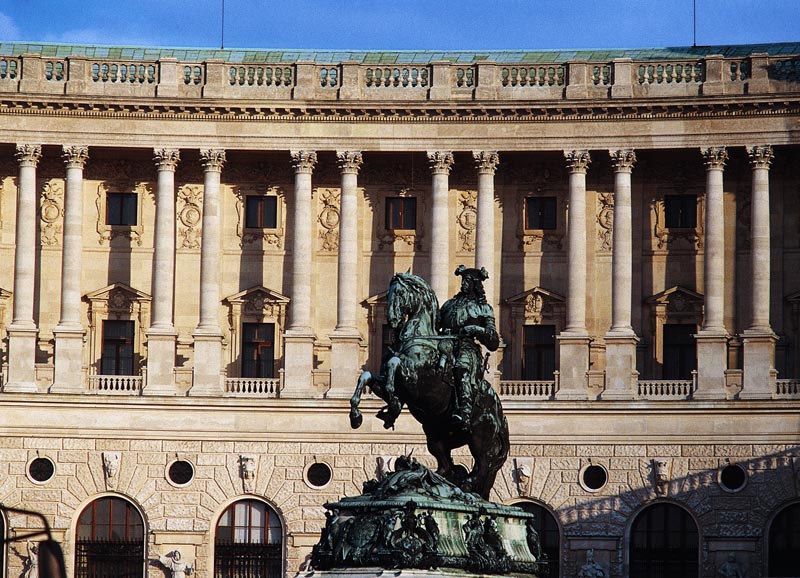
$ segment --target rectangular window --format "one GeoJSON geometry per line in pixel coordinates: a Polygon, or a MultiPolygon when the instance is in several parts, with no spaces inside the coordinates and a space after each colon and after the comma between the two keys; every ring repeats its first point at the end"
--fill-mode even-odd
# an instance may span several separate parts
{"type": "Polygon", "coordinates": [[[553,380],[555,367],[555,325],[525,325],[523,337],[523,363],[522,380],[553,380]]]}
{"type": "Polygon", "coordinates": [[[136,193],[107,193],[106,200],[106,224],[112,226],[135,226],[137,223],[138,201],[138,197],[136,193]]]}
{"type": "Polygon", "coordinates": [[[663,378],[670,380],[691,380],[693,370],[697,369],[696,354],[696,346],[694,336],[698,329],[695,324],[664,324],[663,329],[663,378]]]}
{"type": "Polygon", "coordinates": [[[385,226],[387,230],[416,230],[416,198],[412,197],[388,197],[386,203],[385,226]]]}
{"type": "Polygon", "coordinates": [[[263,228],[272,229],[277,228],[277,196],[247,196],[245,210],[245,228],[263,228]]]}
{"type": "Polygon", "coordinates": [[[524,209],[525,211],[525,229],[531,230],[542,229],[556,229],[557,220],[556,215],[556,197],[526,197],[524,209]]]}
{"type": "Polygon", "coordinates": [[[127,321],[105,320],[103,324],[103,340],[101,362],[101,375],[134,375],[133,359],[134,355],[134,321],[127,321]]]}
{"type": "Polygon", "coordinates": [[[697,195],[665,195],[664,199],[665,221],[666,228],[695,228],[697,224],[697,195]]]}
{"type": "Polygon", "coordinates": [[[274,344],[275,326],[271,323],[244,323],[242,334],[242,377],[261,378],[274,378],[274,344]]]}

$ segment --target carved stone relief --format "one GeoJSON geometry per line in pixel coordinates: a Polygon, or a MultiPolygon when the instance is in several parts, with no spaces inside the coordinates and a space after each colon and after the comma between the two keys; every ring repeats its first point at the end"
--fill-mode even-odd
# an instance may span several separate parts
{"type": "Polygon", "coordinates": [[[322,252],[337,252],[339,245],[340,205],[341,199],[341,195],[340,190],[326,188],[317,190],[320,207],[320,211],[318,215],[317,220],[320,226],[318,236],[321,242],[319,250],[322,252]]]}
{"type": "Polygon", "coordinates": [[[103,464],[103,468],[107,489],[113,489],[116,487],[121,460],[121,452],[115,452],[105,451],[102,454],[103,464]]]}
{"type": "Polygon", "coordinates": [[[661,496],[666,495],[669,487],[670,475],[670,460],[662,458],[656,458],[652,460],[654,487],[656,493],[661,496]]]}
{"type": "Polygon", "coordinates": [[[613,238],[614,212],[614,197],[612,193],[602,192],[598,194],[598,204],[597,221],[599,226],[597,234],[598,240],[597,250],[601,253],[608,253],[612,251],[613,238]]]}
{"type": "Polygon", "coordinates": [[[179,249],[196,249],[200,248],[201,242],[202,220],[202,187],[198,185],[184,185],[179,188],[177,196],[177,214],[178,220],[177,227],[179,239],[179,249]]]}
{"type": "Polygon", "coordinates": [[[520,497],[529,495],[532,476],[533,476],[534,462],[533,458],[528,457],[513,458],[512,480],[516,487],[517,493],[520,497]]]}
{"type": "Polygon", "coordinates": [[[457,254],[470,254],[475,252],[476,244],[477,204],[477,191],[473,190],[466,190],[458,192],[458,204],[459,212],[457,216],[458,234],[459,244],[457,248],[457,254]]]}
{"type": "Polygon", "coordinates": [[[257,469],[257,458],[252,455],[240,455],[240,471],[243,484],[243,488],[245,492],[254,492],[253,488],[256,477],[257,469]]]}
{"type": "Polygon", "coordinates": [[[63,224],[64,208],[63,209],[64,197],[64,192],[62,182],[56,179],[52,179],[44,184],[40,201],[40,238],[42,246],[58,246],[60,243],[63,224]]]}

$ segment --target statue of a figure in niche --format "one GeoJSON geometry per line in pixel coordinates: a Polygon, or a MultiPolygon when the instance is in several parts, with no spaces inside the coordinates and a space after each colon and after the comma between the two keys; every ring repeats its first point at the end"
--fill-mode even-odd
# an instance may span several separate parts
{"type": "Polygon", "coordinates": [[[157,561],[166,569],[170,571],[171,575],[171,578],[186,578],[187,575],[192,573],[192,566],[183,561],[180,551],[175,550],[165,555],[162,555],[156,551],[153,551],[157,557],[157,561]]]}
{"type": "Polygon", "coordinates": [[[454,273],[461,278],[461,290],[440,309],[436,295],[424,279],[409,273],[398,273],[392,278],[387,294],[387,316],[394,338],[384,356],[379,375],[363,371],[351,401],[350,421],[353,428],[360,427],[363,419],[358,407],[364,388],[368,387],[387,404],[378,414],[386,428],[392,428],[404,405],[423,427],[429,451],[437,459],[437,473],[467,492],[475,492],[486,500],[498,472],[508,456],[508,426],[498,397],[484,376],[488,356],[483,356],[483,347],[495,351],[499,342],[492,306],[486,302],[483,282],[489,277],[485,269],[470,269],[462,265],[454,273]],[[451,450],[468,444],[474,459],[474,468],[467,474],[453,463],[451,450]]]}

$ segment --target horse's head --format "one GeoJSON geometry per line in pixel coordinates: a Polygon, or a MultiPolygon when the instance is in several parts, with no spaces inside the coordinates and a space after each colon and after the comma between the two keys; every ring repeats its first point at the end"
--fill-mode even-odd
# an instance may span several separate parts
{"type": "Polygon", "coordinates": [[[437,326],[439,310],[437,298],[429,286],[421,277],[408,273],[397,273],[392,278],[387,294],[387,315],[389,324],[393,328],[398,328],[405,324],[411,319],[419,319],[428,325],[426,331],[433,332],[437,326]]]}

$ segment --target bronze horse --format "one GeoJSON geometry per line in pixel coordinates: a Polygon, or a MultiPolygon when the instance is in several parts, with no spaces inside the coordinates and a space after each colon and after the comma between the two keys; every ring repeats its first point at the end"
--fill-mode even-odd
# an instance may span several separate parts
{"type": "Polygon", "coordinates": [[[407,406],[414,418],[421,423],[427,439],[427,447],[438,463],[437,473],[468,492],[474,492],[487,499],[498,472],[507,458],[509,447],[507,422],[498,397],[488,382],[473,384],[474,396],[468,429],[452,420],[455,396],[452,384],[451,354],[453,338],[439,333],[439,309],[437,297],[428,284],[418,276],[407,273],[398,273],[392,279],[387,293],[388,321],[394,332],[393,344],[385,354],[379,376],[367,371],[362,373],[351,401],[350,421],[353,428],[359,428],[364,418],[358,408],[362,393],[367,386],[387,404],[377,415],[388,429],[392,427],[403,406],[407,406]],[[462,468],[455,467],[450,451],[467,444],[474,459],[474,468],[465,476],[462,468]]]}

